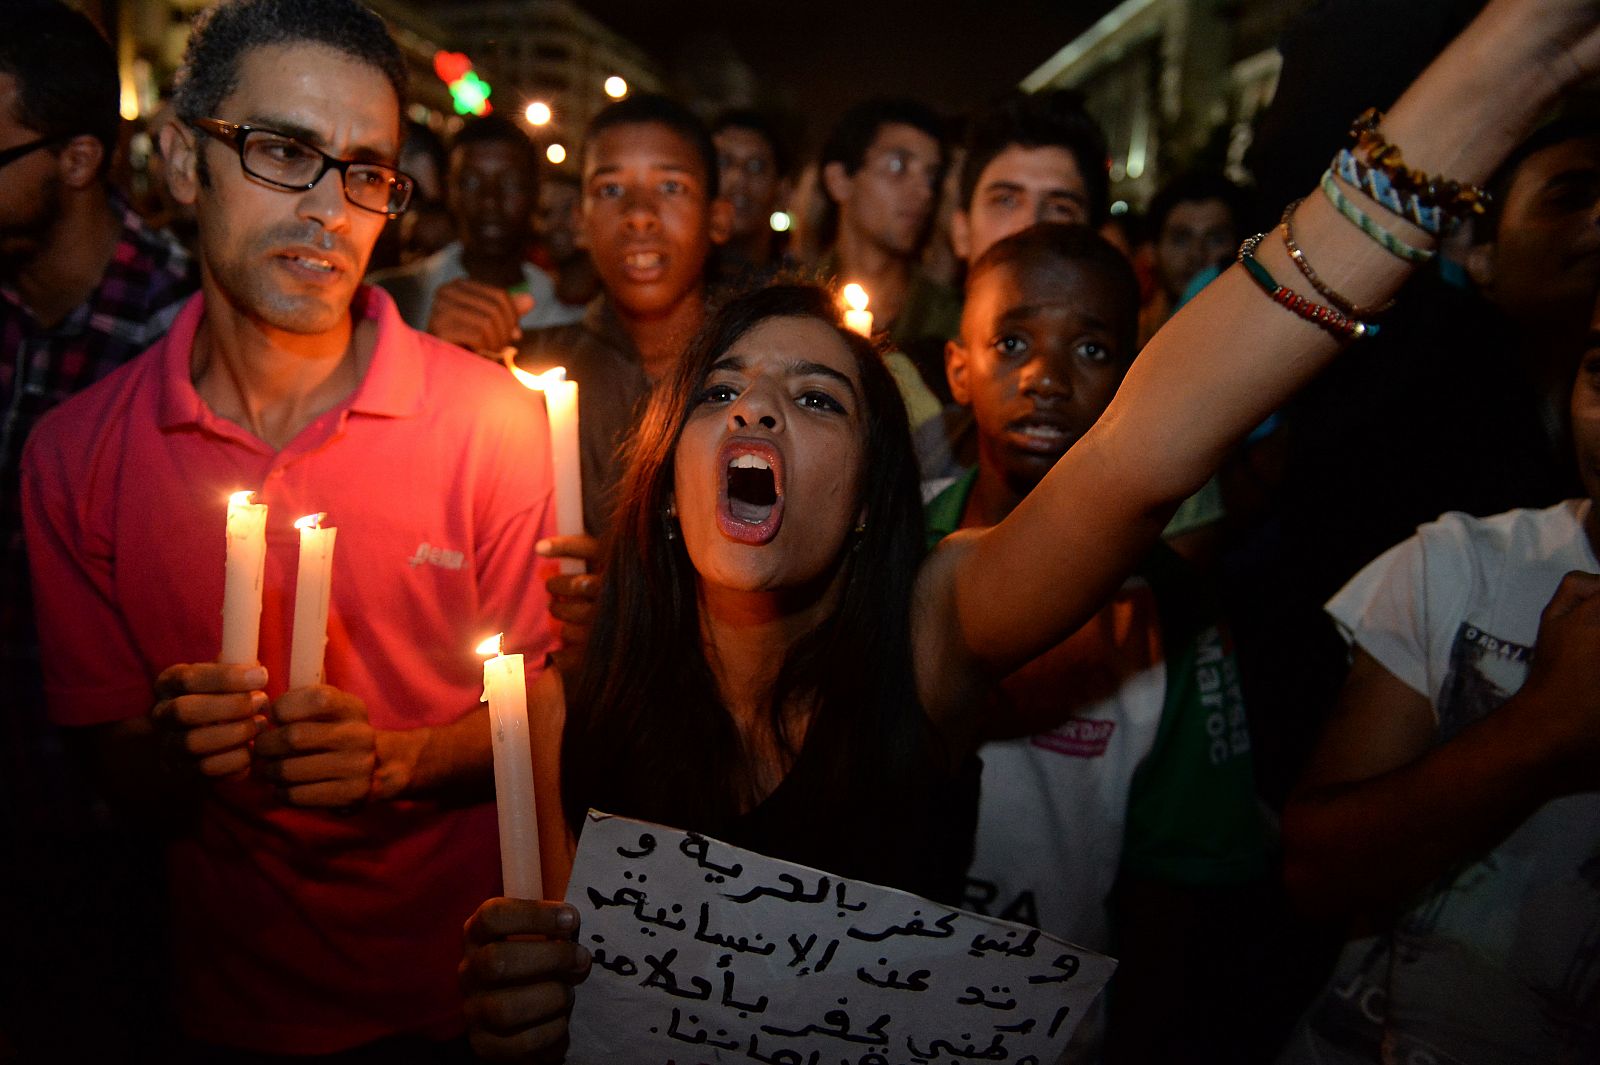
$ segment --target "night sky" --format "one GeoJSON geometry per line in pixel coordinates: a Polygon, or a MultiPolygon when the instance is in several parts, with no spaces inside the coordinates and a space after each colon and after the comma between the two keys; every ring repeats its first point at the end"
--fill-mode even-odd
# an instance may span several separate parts
{"type": "Polygon", "coordinates": [[[580,6],[657,58],[666,69],[688,40],[710,32],[722,32],[740,54],[770,85],[770,98],[806,125],[805,135],[812,148],[846,106],[870,95],[901,94],[919,98],[947,113],[958,114],[1007,90],[1114,6],[1115,0],[1004,0],[1000,3],[933,3],[898,0],[690,0],[684,2],[641,3],[637,0],[579,0],[580,6]]]}

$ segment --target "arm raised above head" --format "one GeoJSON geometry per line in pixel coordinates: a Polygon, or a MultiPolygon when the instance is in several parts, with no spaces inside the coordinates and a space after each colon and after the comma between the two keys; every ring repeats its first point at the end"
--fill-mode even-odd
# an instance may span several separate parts
{"type": "MultiPolygon", "coordinates": [[[[949,587],[923,589],[919,624],[941,630],[918,636],[922,646],[944,651],[938,662],[924,662],[919,683],[930,709],[951,702],[938,693],[966,690],[960,671],[1000,677],[1064,638],[1097,609],[1156,540],[1172,509],[1210,477],[1230,447],[1329,363],[1342,345],[1334,333],[1273,300],[1244,267],[1235,264],[1178,313],[1138,355],[1116,397],[1094,427],[1062,457],[1028,497],[1000,525],[944,544],[920,580],[949,587]]],[[[1482,184],[1562,91],[1600,69],[1600,5],[1593,0],[1494,0],[1413,84],[1381,121],[1382,136],[1403,151],[1405,166],[1464,183],[1482,184]]],[[[1382,306],[1416,267],[1383,244],[1384,237],[1427,252],[1435,237],[1351,187],[1342,188],[1378,235],[1358,229],[1324,194],[1313,189],[1294,214],[1295,239],[1325,285],[1359,308],[1382,306]]],[[[1256,261],[1278,282],[1323,303],[1298,270],[1278,234],[1260,242],[1256,261]]]]}

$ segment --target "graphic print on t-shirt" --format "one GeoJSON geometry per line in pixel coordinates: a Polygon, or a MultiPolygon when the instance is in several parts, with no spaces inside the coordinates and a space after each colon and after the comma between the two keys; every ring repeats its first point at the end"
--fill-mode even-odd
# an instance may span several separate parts
{"type": "Polygon", "coordinates": [[[1463,622],[1451,647],[1449,665],[1438,706],[1439,720],[1438,743],[1442,744],[1451,740],[1464,728],[1495,710],[1520,688],[1526,677],[1533,648],[1493,636],[1470,622],[1463,622]]]}

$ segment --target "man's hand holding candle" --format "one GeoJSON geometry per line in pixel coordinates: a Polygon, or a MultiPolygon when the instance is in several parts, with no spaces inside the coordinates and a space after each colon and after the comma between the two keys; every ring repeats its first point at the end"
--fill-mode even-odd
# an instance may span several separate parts
{"type": "Polygon", "coordinates": [[[374,771],[377,765],[378,732],[369,724],[364,703],[357,697],[328,685],[314,685],[286,691],[272,706],[272,718],[278,727],[262,733],[253,748],[262,774],[280,787],[286,801],[295,806],[343,808],[365,801],[373,791],[374,771]]]}
{"type": "Polygon", "coordinates": [[[258,665],[195,663],[169,666],[156,680],[157,702],[149,715],[159,737],[162,760],[166,767],[207,777],[235,777],[248,772],[251,762],[250,744],[267,725],[266,669],[258,665]]]}

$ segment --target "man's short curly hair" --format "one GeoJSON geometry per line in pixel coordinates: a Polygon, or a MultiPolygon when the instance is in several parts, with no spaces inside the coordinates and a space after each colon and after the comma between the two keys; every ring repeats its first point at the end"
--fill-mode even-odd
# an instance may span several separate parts
{"type": "Polygon", "coordinates": [[[185,121],[214,116],[224,99],[237,87],[239,66],[245,53],[260,47],[306,43],[327,46],[376,68],[387,78],[402,104],[406,98],[407,74],[404,59],[381,18],[356,0],[224,0],[196,17],[175,86],[173,101],[178,117],[185,121]]]}

